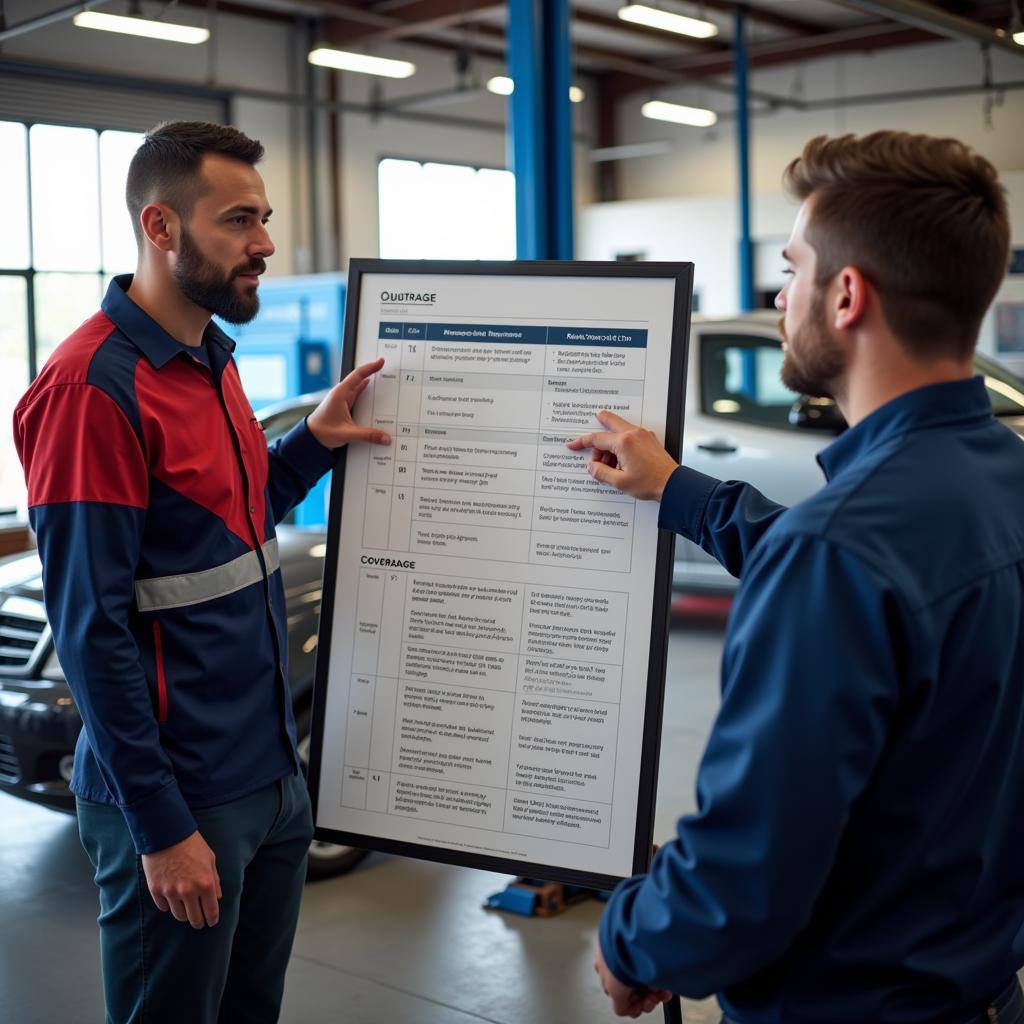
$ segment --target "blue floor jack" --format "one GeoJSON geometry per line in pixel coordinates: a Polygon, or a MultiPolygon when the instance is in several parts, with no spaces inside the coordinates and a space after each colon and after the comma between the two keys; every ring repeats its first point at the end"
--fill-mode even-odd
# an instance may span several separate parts
{"type": "Polygon", "coordinates": [[[589,897],[607,899],[608,893],[585,887],[520,877],[500,891],[487,898],[485,908],[528,916],[550,917],[561,912],[571,905],[589,897]]]}

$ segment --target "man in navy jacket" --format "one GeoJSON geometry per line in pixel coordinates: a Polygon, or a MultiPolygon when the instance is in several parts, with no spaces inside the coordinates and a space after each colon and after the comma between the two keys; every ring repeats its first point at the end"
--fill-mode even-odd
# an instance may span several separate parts
{"type": "Polygon", "coordinates": [[[954,141],[884,131],[867,137],[816,138],[787,169],[787,188],[803,202],[784,255],[791,277],[777,299],[784,342],[783,382],[795,392],[834,397],[851,427],[818,457],[828,482],[820,492],[789,510],[742,483],[719,481],[675,464],[650,434],[607,412],[600,417],[605,430],[576,440],[572,447],[593,449],[592,476],[637,497],[661,501],[660,524],[700,544],[740,579],[725,641],[721,706],[699,769],[697,812],[680,819],[676,837],[660,849],[648,874],[627,880],[615,891],[602,918],[596,968],[617,1013],[635,1018],[675,992],[698,998],[717,992],[727,1019],[745,1024],[1024,1021],[1017,971],[1024,962],[1024,444],[993,417],[982,378],[972,378],[972,355],[980,323],[1006,270],[1010,234],[1004,194],[991,164],[954,141]]]}
{"type": "Polygon", "coordinates": [[[83,721],[73,774],[80,829],[100,890],[100,942],[108,1023],[276,1021],[299,905],[313,823],[298,754],[287,672],[287,615],[274,527],[334,463],[336,449],[353,440],[388,444],[388,435],[355,425],[350,409],[382,361],[363,365],[335,387],[307,420],[270,448],[243,392],[229,338],[211,322],[211,313],[237,324],[256,316],[258,279],[274,249],[266,225],[271,212],[256,164],[263,147],[231,127],[177,121],[149,133],[130,164],[126,193],[139,247],[138,272],[112,280],[100,310],[58,347],[15,410],[15,438],[26,473],[30,516],[42,560],[45,602],[58,654],[83,721]]]}

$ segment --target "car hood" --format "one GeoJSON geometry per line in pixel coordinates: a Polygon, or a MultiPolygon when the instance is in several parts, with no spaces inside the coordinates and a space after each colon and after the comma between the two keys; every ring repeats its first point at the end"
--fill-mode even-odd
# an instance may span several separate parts
{"type": "Polygon", "coordinates": [[[34,550],[5,558],[0,561],[0,593],[15,594],[40,600],[43,600],[43,590],[40,559],[34,550]]]}
{"type": "Polygon", "coordinates": [[[1003,416],[998,419],[1013,430],[1024,440],[1024,416],[1003,416]]]}

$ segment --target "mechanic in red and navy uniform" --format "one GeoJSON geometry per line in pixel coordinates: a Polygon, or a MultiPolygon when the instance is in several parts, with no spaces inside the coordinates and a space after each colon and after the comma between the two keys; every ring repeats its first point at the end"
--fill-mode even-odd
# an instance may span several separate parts
{"type": "Polygon", "coordinates": [[[58,653],[83,721],[72,780],[83,843],[93,863],[100,892],[100,943],[108,1024],[175,1022],[269,1022],[277,1020],[301,896],[313,823],[299,760],[287,676],[287,618],[274,527],[334,463],[335,450],[352,440],[388,444],[389,436],[355,425],[350,410],[381,361],[361,366],[332,390],[315,412],[269,449],[241,387],[230,340],[210,317],[243,324],[258,312],[257,280],[274,249],[266,226],[271,211],[256,165],[262,145],[231,128],[191,121],[161,125],[146,137],[128,170],[127,199],[141,253],[136,273],[113,279],[100,309],[56,350],[15,410],[15,438],[27,478],[30,512],[42,562],[46,606],[58,653]]]}

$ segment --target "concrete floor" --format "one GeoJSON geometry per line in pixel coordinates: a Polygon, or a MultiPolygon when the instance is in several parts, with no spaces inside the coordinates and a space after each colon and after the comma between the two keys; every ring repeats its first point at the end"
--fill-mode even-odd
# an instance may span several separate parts
{"type": "MultiPolygon", "coordinates": [[[[552,919],[529,919],[482,910],[484,899],[510,881],[506,876],[375,854],[348,876],[307,886],[281,1015],[283,1024],[480,1024],[576,1024],[615,1020],[590,968],[601,904],[589,900],[552,919]]],[[[103,1019],[96,927],[97,901],[91,874],[73,819],[0,794],[0,1020],[6,1024],[95,1024],[103,1019]]],[[[722,636],[721,623],[688,624],[672,630],[656,824],[656,839],[671,837],[677,815],[692,808],[695,770],[716,705],[722,636]]],[[[692,1024],[711,1024],[720,1020],[716,1002],[684,1003],[684,1016],[692,1024]]]]}

